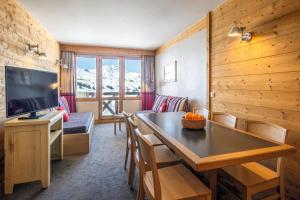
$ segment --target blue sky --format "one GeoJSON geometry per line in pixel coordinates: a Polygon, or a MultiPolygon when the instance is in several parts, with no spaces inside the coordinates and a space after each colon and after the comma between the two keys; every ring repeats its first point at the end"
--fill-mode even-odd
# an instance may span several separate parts
{"type": "Polygon", "coordinates": [[[141,70],[141,67],[137,67],[137,66],[141,66],[141,60],[137,60],[127,59],[125,61],[125,68],[126,72],[139,72],[140,74],[141,70]]]}
{"type": "MultiPolygon", "coordinates": [[[[78,67],[88,69],[92,69],[96,67],[96,58],[81,57],[77,57],[76,59],[76,63],[78,67]]],[[[141,60],[125,59],[125,68],[126,72],[141,72],[141,68],[136,66],[141,66],[141,60]]],[[[111,64],[117,65],[119,61],[115,59],[103,59],[102,62],[107,65],[113,65],[111,64]]]]}

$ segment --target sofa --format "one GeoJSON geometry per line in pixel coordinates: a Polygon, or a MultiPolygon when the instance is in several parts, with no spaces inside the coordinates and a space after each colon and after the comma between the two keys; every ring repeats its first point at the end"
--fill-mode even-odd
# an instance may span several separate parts
{"type": "Polygon", "coordinates": [[[179,112],[184,111],[182,112],[187,112],[189,109],[188,97],[181,97],[173,96],[161,95],[157,94],[155,98],[155,100],[152,109],[153,112],[179,112]]]}
{"type": "MultiPolygon", "coordinates": [[[[183,97],[171,96],[161,95],[157,94],[153,105],[152,110],[149,110],[139,111],[135,114],[140,113],[149,113],[168,112],[188,112],[189,110],[189,104],[188,99],[187,97],[183,97]]],[[[137,118],[136,117],[137,125],[141,132],[146,133],[153,133],[153,130],[151,129],[144,123],[137,118]]]]}
{"type": "Polygon", "coordinates": [[[64,109],[67,114],[68,114],[69,118],[67,121],[64,121],[63,128],[64,135],[63,136],[63,145],[64,155],[86,154],[89,153],[91,146],[92,138],[94,130],[94,117],[93,113],[89,112],[77,112],[71,113],[69,107],[67,100],[63,97],[59,97],[59,103],[64,109]]]}

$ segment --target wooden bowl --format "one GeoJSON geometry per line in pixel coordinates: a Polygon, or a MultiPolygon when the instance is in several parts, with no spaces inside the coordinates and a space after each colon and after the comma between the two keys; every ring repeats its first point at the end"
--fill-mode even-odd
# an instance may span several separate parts
{"type": "Polygon", "coordinates": [[[202,120],[188,120],[183,117],[181,121],[182,123],[182,125],[184,128],[197,130],[202,129],[205,127],[206,123],[206,119],[202,120]]]}

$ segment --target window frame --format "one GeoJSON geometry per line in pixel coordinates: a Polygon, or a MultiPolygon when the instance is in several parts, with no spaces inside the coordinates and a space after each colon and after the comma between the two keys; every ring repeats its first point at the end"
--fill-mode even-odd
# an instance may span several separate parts
{"type": "MultiPolygon", "coordinates": [[[[95,98],[91,98],[87,97],[86,98],[78,97],[76,99],[77,102],[85,102],[94,101],[98,102],[99,108],[98,107],[99,119],[101,120],[110,119],[114,116],[103,116],[102,113],[102,101],[107,100],[114,100],[119,101],[118,112],[122,111],[123,109],[123,101],[128,100],[141,100],[141,92],[139,96],[126,96],[125,93],[125,59],[140,60],[141,60],[141,74],[142,76],[143,66],[143,61],[142,56],[123,56],[104,54],[105,55],[100,54],[86,53],[75,53],[75,67],[76,67],[75,71],[77,72],[76,56],[77,57],[97,58],[96,59],[96,96],[95,98]],[[117,97],[102,97],[102,59],[119,59],[119,92],[119,96],[117,97]]],[[[77,74],[76,72],[75,78],[76,90],[77,88],[77,74]]],[[[142,86],[142,78],[141,80],[141,88],[142,86]]]]}
{"type": "Polygon", "coordinates": [[[76,97],[76,101],[96,101],[97,99],[98,82],[97,73],[98,69],[97,71],[98,60],[96,55],[90,54],[75,54],[75,95],[77,96],[77,57],[91,58],[95,58],[96,60],[96,67],[95,65],[96,72],[95,79],[96,83],[95,92],[95,97],[80,97],[76,97]]]}
{"type": "Polygon", "coordinates": [[[99,91],[100,97],[101,98],[104,100],[116,99],[120,99],[122,95],[122,93],[120,89],[122,88],[122,80],[121,82],[122,76],[122,69],[121,65],[122,61],[122,57],[118,56],[100,56],[100,62],[99,69],[100,67],[99,72],[100,70],[99,76],[100,74],[99,78],[100,86],[102,87],[99,87],[99,91]],[[118,59],[119,61],[119,95],[116,97],[104,97],[103,98],[102,93],[103,95],[102,90],[103,81],[102,76],[102,60],[104,59],[118,59]]]}
{"type": "Polygon", "coordinates": [[[143,60],[141,56],[140,57],[134,56],[130,56],[132,57],[124,57],[124,79],[123,83],[124,83],[123,89],[124,97],[125,100],[141,100],[142,86],[142,80],[143,64],[143,60]],[[141,81],[140,86],[141,88],[140,95],[136,96],[126,96],[125,91],[125,79],[126,71],[125,73],[126,66],[125,62],[126,58],[128,60],[140,60],[141,62],[141,81]]]}

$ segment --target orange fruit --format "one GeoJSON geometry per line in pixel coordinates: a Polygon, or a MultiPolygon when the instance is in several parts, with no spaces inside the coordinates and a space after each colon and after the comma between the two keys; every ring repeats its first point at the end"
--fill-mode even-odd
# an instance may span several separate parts
{"type": "Polygon", "coordinates": [[[195,115],[191,112],[189,112],[185,114],[185,119],[189,120],[192,119],[193,119],[193,115],[195,115]]]}

